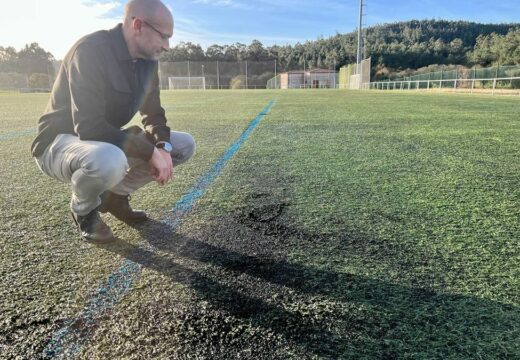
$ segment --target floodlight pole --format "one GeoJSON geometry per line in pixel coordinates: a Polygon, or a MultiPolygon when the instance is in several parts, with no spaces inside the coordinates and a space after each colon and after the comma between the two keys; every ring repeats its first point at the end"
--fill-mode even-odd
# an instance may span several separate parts
{"type": "Polygon", "coordinates": [[[359,69],[357,69],[357,68],[361,62],[361,52],[362,32],[362,26],[363,6],[363,0],[359,0],[359,17],[358,34],[357,55],[357,65],[356,69],[359,75],[359,69]]]}

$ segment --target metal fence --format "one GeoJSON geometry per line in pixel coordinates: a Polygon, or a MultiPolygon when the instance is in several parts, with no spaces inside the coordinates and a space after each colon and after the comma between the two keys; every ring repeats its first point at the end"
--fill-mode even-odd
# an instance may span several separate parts
{"type": "MultiPolygon", "coordinates": [[[[61,62],[59,61],[54,61],[46,65],[46,71],[40,72],[33,72],[25,73],[17,72],[17,70],[13,69],[15,71],[0,71],[0,91],[34,92],[50,92],[53,86],[54,81],[59,69],[61,62]]],[[[43,71],[41,69],[36,71],[43,71]]]]}
{"type": "Polygon", "coordinates": [[[413,75],[412,76],[388,80],[384,81],[393,81],[440,80],[469,79],[483,79],[506,78],[520,76],[520,66],[516,65],[510,66],[500,66],[484,68],[467,68],[463,66],[458,66],[454,69],[448,70],[444,70],[413,75]]]}
{"type": "Polygon", "coordinates": [[[202,62],[198,61],[164,62],[160,62],[159,67],[160,83],[161,89],[179,88],[190,89],[258,89],[266,88],[267,81],[271,78],[277,75],[276,60],[263,62],[245,61],[233,62],[211,61],[202,62]],[[180,84],[182,83],[187,84],[183,86],[176,86],[171,84],[180,84]],[[178,82],[177,79],[184,79],[178,82]]]}
{"type": "Polygon", "coordinates": [[[508,77],[504,78],[453,79],[433,80],[418,80],[396,81],[375,82],[364,84],[364,89],[383,90],[432,90],[475,93],[505,94],[520,95],[520,77],[508,77]]]}
{"type": "Polygon", "coordinates": [[[432,72],[397,79],[366,83],[362,84],[364,89],[386,90],[445,90],[475,93],[508,94],[520,95],[520,66],[501,66],[485,68],[473,68],[469,69],[461,66],[453,70],[432,72]]]}
{"type": "Polygon", "coordinates": [[[24,74],[13,72],[0,72],[0,91],[36,92],[49,92],[52,87],[54,80],[54,76],[51,74],[42,73],[24,74]]]}

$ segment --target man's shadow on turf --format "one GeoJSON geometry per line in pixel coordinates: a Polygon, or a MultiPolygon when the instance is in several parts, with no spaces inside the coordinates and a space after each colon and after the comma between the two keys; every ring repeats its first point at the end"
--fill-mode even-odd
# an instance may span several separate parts
{"type": "MultiPolygon", "coordinates": [[[[219,267],[238,276],[245,274],[273,284],[292,289],[300,294],[327,297],[343,303],[355,303],[365,307],[375,314],[384,314],[388,319],[378,319],[382,325],[390,318],[391,328],[381,329],[375,322],[370,334],[362,333],[367,331],[366,319],[351,318],[345,333],[331,332],[331,325],[336,319],[328,317],[321,320],[288,310],[281,304],[274,304],[238,291],[227,285],[216,281],[198,271],[181,265],[169,256],[162,256],[154,250],[134,245],[120,239],[102,247],[143,266],[168,276],[173,281],[184,285],[194,290],[199,298],[236,317],[248,319],[254,325],[274,331],[304,347],[308,352],[319,356],[336,358],[344,353],[356,333],[377,338],[383,347],[385,336],[404,322],[410,322],[409,326],[424,328],[431,327],[431,317],[426,317],[423,322],[414,315],[435,310],[435,320],[449,319],[453,322],[460,321],[461,326],[477,325],[482,327],[482,333],[493,334],[502,331],[504,326],[512,326],[520,318],[509,315],[517,311],[513,306],[462,295],[439,294],[422,288],[409,288],[357,275],[321,269],[286,261],[248,255],[215,246],[200,240],[179,235],[166,223],[150,220],[146,224],[136,227],[145,240],[156,249],[178,258],[189,259],[219,267]],[[486,313],[503,314],[503,318],[483,324],[479,314],[486,313]],[[469,304],[480,310],[472,314],[457,314],[458,308],[469,304]],[[395,298],[401,301],[394,305],[395,298]]],[[[398,355],[386,349],[388,356],[398,355]]],[[[312,234],[300,234],[300,236],[312,236],[312,234]]]]}

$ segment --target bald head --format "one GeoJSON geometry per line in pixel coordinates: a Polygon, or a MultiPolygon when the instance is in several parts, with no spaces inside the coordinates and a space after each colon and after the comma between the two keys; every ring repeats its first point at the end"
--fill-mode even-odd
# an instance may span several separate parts
{"type": "Polygon", "coordinates": [[[156,25],[169,26],[173,27],[173,18],[171,13],[167,7],[159,0],[131,0],[125,5],[124,21],[125,25],[131,23],[133,18],[139,18],[156,25]]]}
{"type": "Polygon", "coordinates": [[[173,18],[171,13],[167,7],[159,0],[130,0],[127,4],[125,8],[123,27],[123,34],[127,44],[130,54],[134,58],[142,58],[156,61],[161,53],[169,49],[169,40],[173,34],[173,18]]]}

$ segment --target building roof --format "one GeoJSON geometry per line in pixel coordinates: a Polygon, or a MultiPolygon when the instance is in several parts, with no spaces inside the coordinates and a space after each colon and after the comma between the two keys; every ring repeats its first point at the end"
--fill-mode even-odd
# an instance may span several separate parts
{"type": "Polygon", "coordinates": [[[336,71],[335,70],[323,69],[314,69],[309,71],[312,73],[336,73],[336,71]]]}
{"type": "Polygon", "coordinates": [[[296,74],[313,73],[337,73],[337,71],[333,70],[326,69],[322,69],[316,68],[318,69],[306,70],[292,70],[284,73],[291,74],[296,74]]]}

